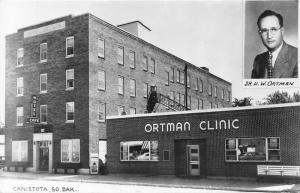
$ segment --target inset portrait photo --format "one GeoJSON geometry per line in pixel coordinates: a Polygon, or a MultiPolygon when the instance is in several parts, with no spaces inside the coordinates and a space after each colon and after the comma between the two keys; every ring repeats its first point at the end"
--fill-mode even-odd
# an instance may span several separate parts
{"type": "Polygon", "coordinates": [[[244,81],[244,86],[253,86],[254,82],[258,82],[257,86],[261,86],[260,82],[265,82],[266,80],[279,81],[282,85],[286,85],[282,82],[286,81],[287,85],[292,82],[297,83],[299,75],[298,72],[298,1],[245,1],[244,26],[244,78],[247,79],[250,84],[245,84],[245,80],[244,81]]]}

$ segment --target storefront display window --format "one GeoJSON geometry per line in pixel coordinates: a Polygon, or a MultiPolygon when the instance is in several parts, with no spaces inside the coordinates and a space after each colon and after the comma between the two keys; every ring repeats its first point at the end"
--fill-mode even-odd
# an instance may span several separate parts
{"type": "Polygon", "coordinates": [[[121,142],[120,145],[120,157],[121,161],[158,161],[158,141],[127,141],[125,142],[121,142]]]}
{"type": "Polygon", "coordinates": [[[236,139],[238,138],[234,138],[232,139],[226,139],[225,144],[225,157],[226,161],[280,161],[280,153],[279,138],[244,138],[236,139]]]}

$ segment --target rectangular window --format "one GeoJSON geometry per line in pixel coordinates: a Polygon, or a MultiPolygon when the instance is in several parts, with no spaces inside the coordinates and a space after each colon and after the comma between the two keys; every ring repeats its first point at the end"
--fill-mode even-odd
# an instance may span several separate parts
{"type": "Polygon", "coordinates": [[[120,142],[120,160],[123,161],[158,161],[158,141],[128,141],[124,142],[120,142]]]}
{"type": "Polygon", "coordinates": [[[130,67],[130,68],[134,69],[135,67],[135,52],[134,51],[130,51],[129,53],[129,57],[130,65],[129,63],[130,67]]]}
{"type": "Polygon", "coordinates": [[[132,116],[132,114],[136,114],[136,108],[130,107],[130,112],[129,112],[132,116]]]}
{"type": "Polygon", "coordinates": [[[199,83],[199,91],[202,92],[203,92],[203,82],[200,78],[199,83]]]}
{"type": "Polygon", "coordinates": [[[183,71],[180,71],[180,82],[181,84],[185,84],[185,76],[183,71]]]}
{"type": "Polygon", "coordinates": [[[118,78],[118,94],[119,94],[123,95],[124,93],[124,77],[120,76],[118,78]]]}
{"type": "Polygon", "coordinates": [[[187,87],[190,88],[190,74],[188,74],[187,77],[187,87]]]}
{"type": "Polygon", "coordinates": [[[222,89],[221,95],[221,99],[224,100],[224,89],[222,89]]]}
{"type": "Polygon", "coordinates": [[[23,92],[24,86],[23,81],[23,77],[19,77],[18,79],[17,77],[17,96],[23,96],[23,92]]]}
{"type": "Polygon", "coordinates": [[[98,39],[98,57],[103,58],[105,58],[105,40],[103,39],[98,39]]]}
{"type": "Polygon", "coordinates": [[[40,74],[40,93],[47,93],[47,74],[40,74]]]}
{"type": "Polygon", "coordinates": [[[117,55],[118,53],[117,57],[117,61],[119,65],[120,64],[123,65],[124,63],[124,48],[120,46],[118,48],[117,55]]]}
{"type": "Polygon", "coordinates": [[[191,108],[191,96],[188,96],[187,99],[187,106],[190,110],[191,108]]]}
{"type": "Polygon", "coordinates": [[[80,139],[62,139],[61,142],[61,162],[68,163],[79,163],[80,161],[80,139]]]}
{"type": "Polygon", "coordinates": [[[195,78],[195,90],[198,91],[199,89],[199,82],[198,78],[195,78]]]}
{"type": "Polygon", "coordinates": [[[214,88],[214,97],[217,97],[217,94],[218,90],[216,86],[214,88]]]}
{"type": "Polygon", "coordinates": [[[199,101],[198,109],[203,109],[204,107],[204,101],[201,99],[197,100],[199,101]]]}
{"type": "Polygon", "coordinates": [[[181,79],[180,74],[180,70],[178,68],[176,71],[176,82],[179,83],[180,83],[180,77],[181,79]]]}
{"type": "Polygon", "coordinates": [[[24,56],[24,49],[22,48],[18,48],[17,51],[17,67],[23,66],[24,62],[24,58],[23,60],[24,56]]]}
{"type": "Polygon", "coordinates": [[[99,70],[98,73],[98,89],[101,90],[105,91],[106,89],[106,75],[105,71],[99,70]]]}
{"type": "Polygon", "coordinates": [[[47,43],[41,43],[40,46],[40,62],[46,62],[47,60],[47,43]]]}
{"type": "Polygon", "coordinates": [[[148,94],[148,83],[144,83],[143,86],[143,97],[146,98],[147,98],[148,94]]]}
{"type": "Polygon", "coordinates": [[[28,160],[28,141],[12,141],[12,162],[27,162],[28,160]]]}
{"type": "Polygon", "coordinates": [[[144,56],[143,59],[142,63],[143,61],[143,69],[144,71],[148,71],[148,60],[147,56],[144,56]]]}
{"type": "Polygon", "coordinates": [[[230,91],[228,91],[227,100],[228,101],[230,101],[231,95],[230,91]]]}
{"type": "Polygon", "coordinates": [[[150,63],[150,72],[154,74],[155,74],[155,60],[151,58],[150,63]]]}
{"type": "Polygon", "coordinates": [[[70,69],[66,70],[66,90],[73,90],[74,88],[74,69],[70,69]]]}
{"type": "Polygon", "coordinates": [[[163,161],[169,161],[170,159],[170,151],[168,150],[163,150],[163,161]]]}
{"type": "Polygon", "coordinates": [[[165,72],[166,80],[165,85],[169,86],[169,81],[170,83],[169,76],[169,72],[167,71],[165,72]]]}
{"type": "Polygon", "coordinates": [[[17,126],[23,126],[23,107],[17,107],[17,126]]]}
{"type": "Polygon", "coordinates": [[[73,36],[71,37],[67,37],[66,40],[66,57],[73,57],[74,55],[74,38],[73,36]]]}
{"type": "Polygon", "coordinates": [[[47,105],[40,105],[40,122],[43,123],[47,123],[47,105]]]}
{"type": "Polygon", "coordinates": [[[131,97],[135,97],[136,95],[136,81],[134,79],[130,79],[130,95],[131,97]]]}
{"type": "Polygon", "coordinates": [[[175,97],[175,101],[180,104],[181,104],[181,93],[180,95],[179,91],[175,97]]]}
{"type": "Polygon", "coordinates": [[[268,162],[276,161],[280,161],[280,149],[279,138],[234,138],[230,139],[226,139],[225,142],[225,157],[226,161],[242,161],[246,162],[253,161],[270,161],[268,162]]]}
{"type": "Polygon", "coordinates": [[[105,103],[101,103],[101,101],[98,105],[98,121],[101,122],[105,122],[106,116],[106,105],[105,103]]]}
{"type": "Polygon", "coordinates": [[[123,113],[127,113],[125,111],[125,107],[123,106],[117,106],[118,115],[120,115],[118,116],[125,114],[123,113]]]}
{"type": "Polygon", "coordinates": [[[172,67],[171,72],[170,80],[173,84],[174,81],[175,69],[173,68],[172,67]]]}
{"type": "Polygon", "coordinates": [[[75,117],[74,112],[74,102],[67,102],[66,105],[66,121],[69,122],[74,122],[74,115],[75,117]]]}
{"type": "Polygon", "coordinates": [[[210,84],[208,84],[208,93],[211,97],[212,93],[212,85],[210,84]]]}

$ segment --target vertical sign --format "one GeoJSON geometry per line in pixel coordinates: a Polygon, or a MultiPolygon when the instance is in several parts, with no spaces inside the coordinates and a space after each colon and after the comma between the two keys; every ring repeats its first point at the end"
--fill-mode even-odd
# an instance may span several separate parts
{"type": "Polygon", "coordinates": [[[36,109],[37,101],[37,97],[38,96],[34,95],[32,97],[32,102],[31,107],[32,105],[31,112],[31,117],[36,117],[36,109]]]}

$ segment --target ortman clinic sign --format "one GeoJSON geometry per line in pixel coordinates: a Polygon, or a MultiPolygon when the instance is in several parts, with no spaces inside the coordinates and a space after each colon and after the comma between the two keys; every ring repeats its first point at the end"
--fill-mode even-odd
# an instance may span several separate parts
{"type": "MultiPolygon", "coordinates": [[[[146,133],[165,132],[180,132],[191,131],[191,126],[190,122],[175,122],[177,123],[171,122],[167,123],[163,122],[161,123],[146,124],[144,128],[146,133]]],[[[197,128],[203,131],[222,130],[237,129],[239,128],[239,119],[235,119],[233,120],[227,119],[229,120],[220,120],[208,121],[210,120],[204,121],[200,121],[197,128]]]]}

